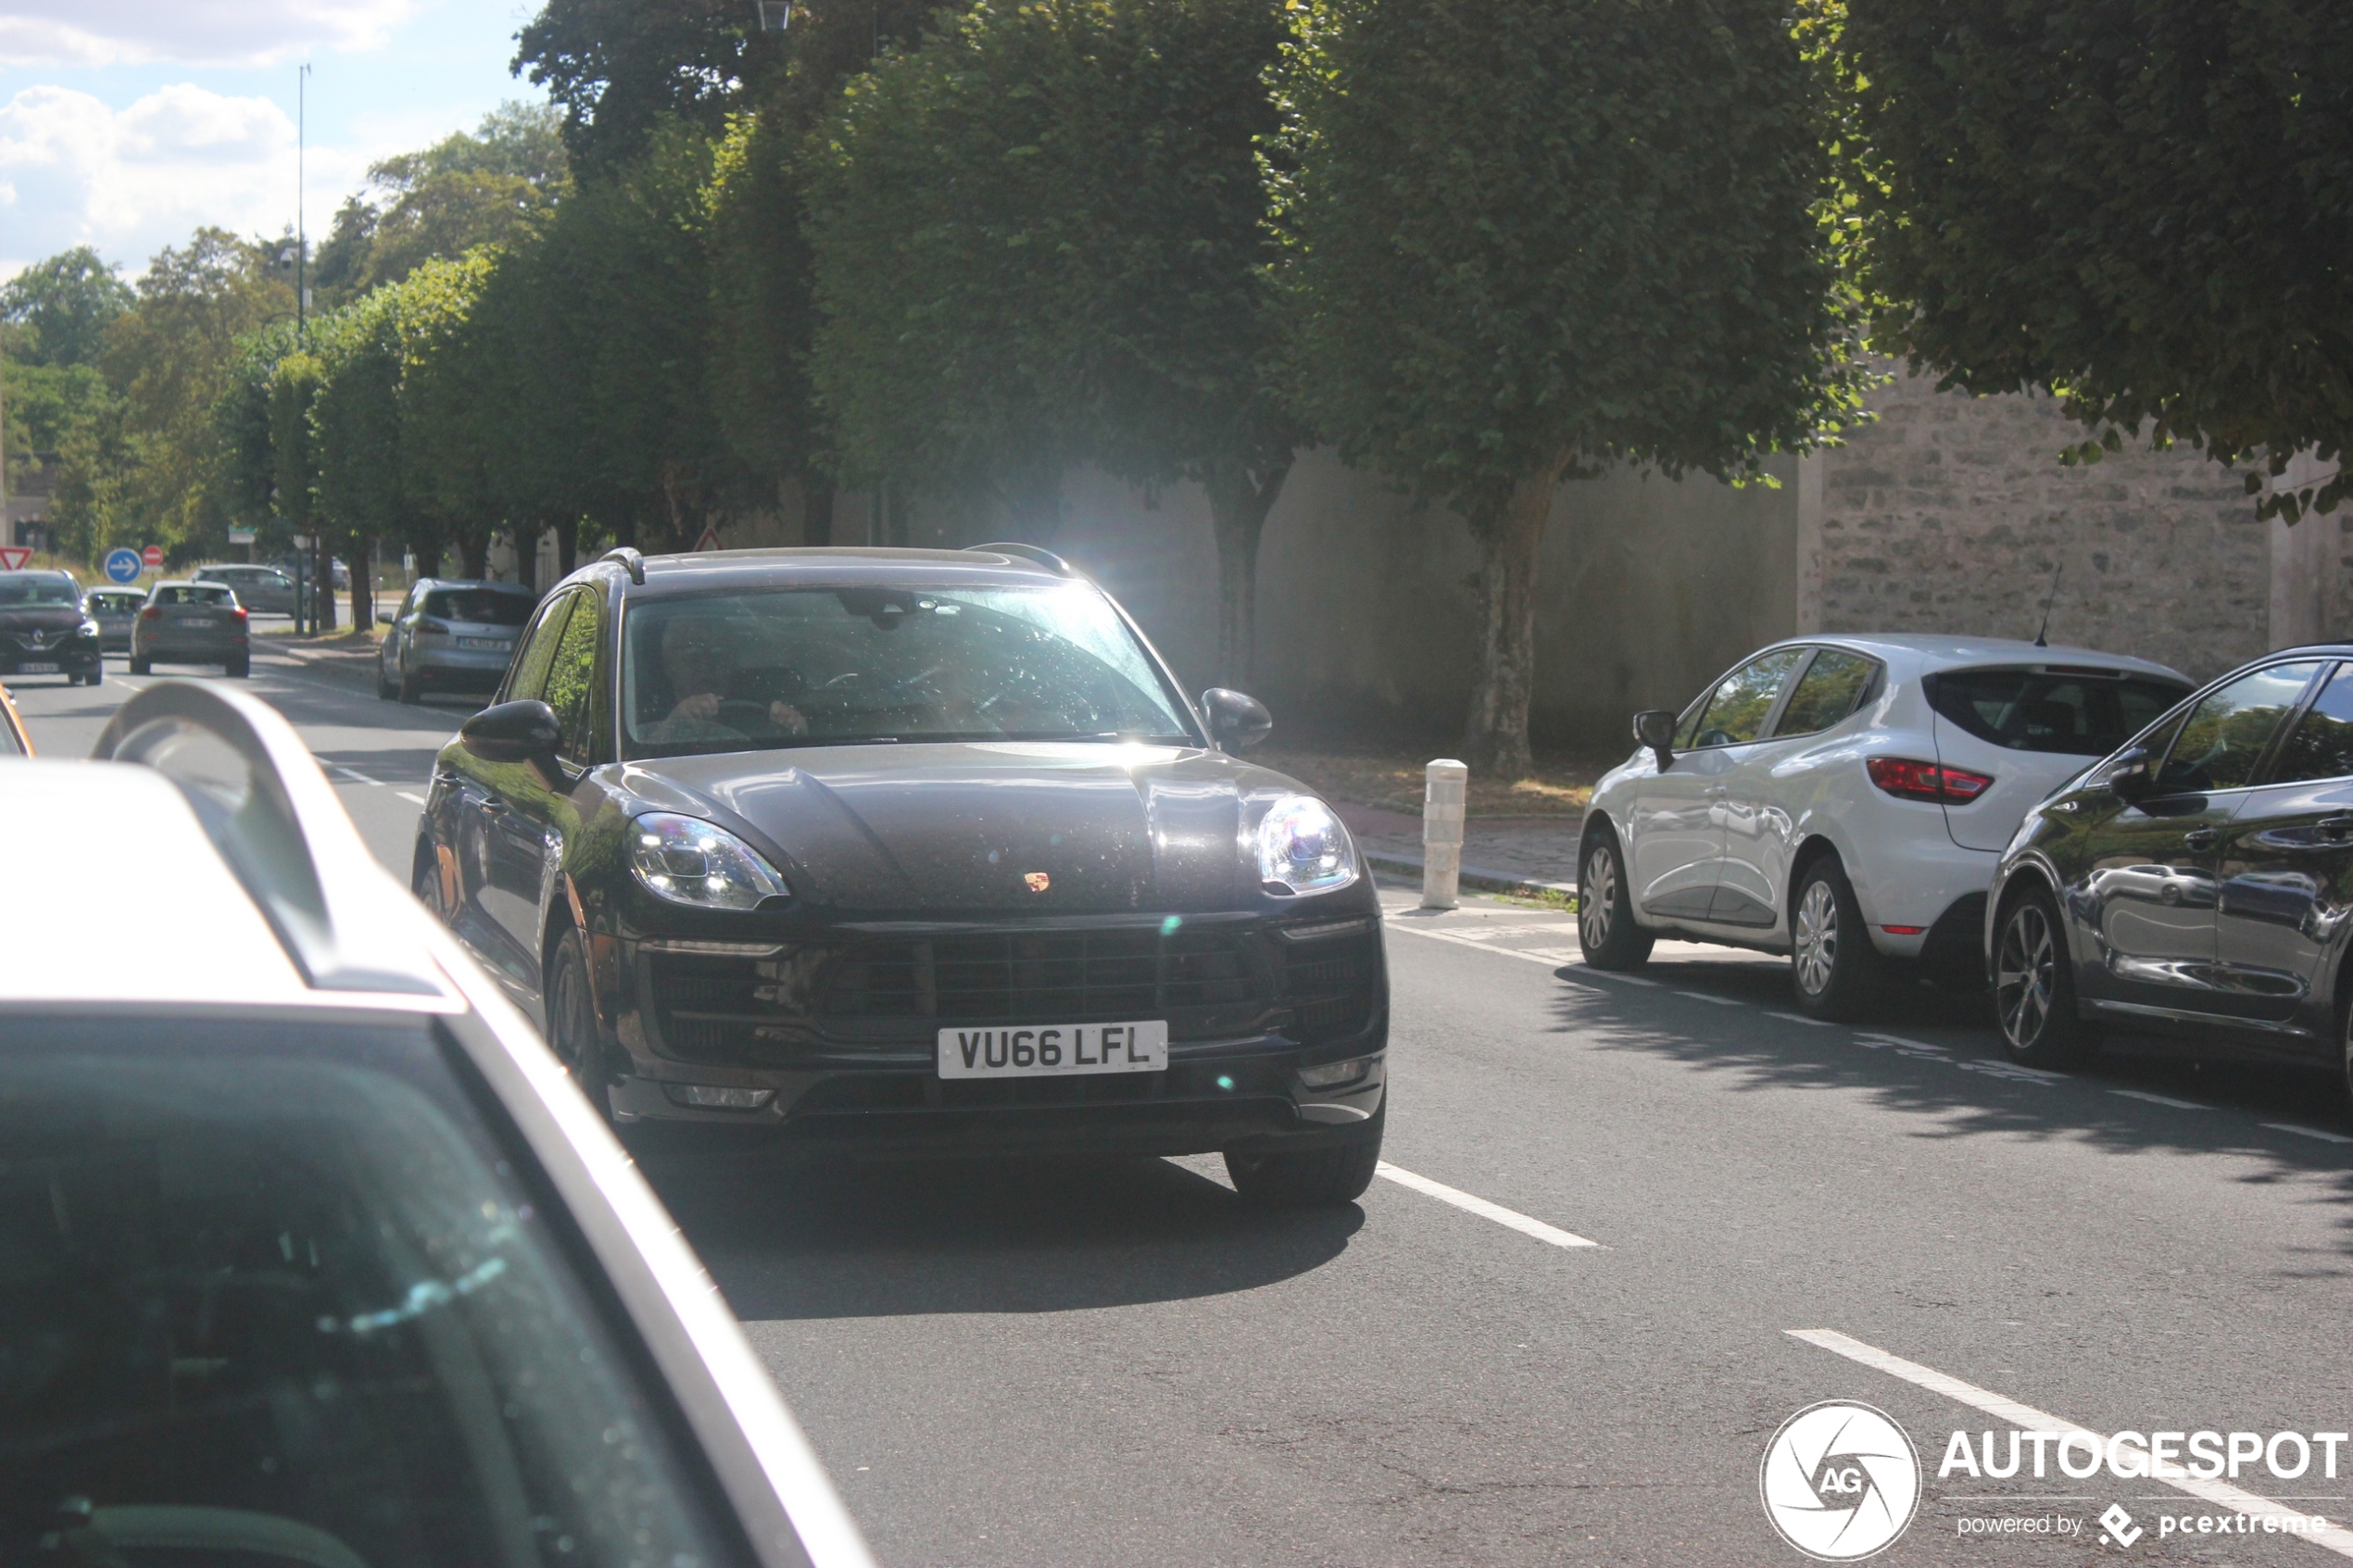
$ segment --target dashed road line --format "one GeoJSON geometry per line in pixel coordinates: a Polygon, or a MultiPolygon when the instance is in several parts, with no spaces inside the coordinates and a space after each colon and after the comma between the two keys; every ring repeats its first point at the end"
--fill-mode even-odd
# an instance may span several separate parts
{"type": "Polygon", "coordinates": [[[367,785],[383,787],[383,781],[375,779],[348,767],[338,764],[327,764],[335,771],[341,773],[352,781],[367,785]]]}
{"type": "Polygon", "coordinates": [[[1766,1010],[1765,1016],[1813,1027],[1833,1028],[1839,1026],[1830,1021],[1782,1011],[1766,1010]]]}
{"type": "Polygon", "coordinates": [[[1677,990],[1672,993],[1680,997],[1709,1002],[1718,1005],[1737,1007],[1743,1005],[1741,999],[1719,997],[1705,993],[1686,990],[1677,990]]]}
{"type": "Polygon", "coordinates": [[[2267,1129],[2340,1145],[2353,1144],[2353,1136],[2320,1129],[2295,1124],[2267,1123],[2259,1124],[2267,1129]]]}
{"type": "MultiPolygon", "coordinates": [[[[2061,1438],[2079,1436],[2105,1448],[2107,1437],[2083,1427],[1828,1329],[1790,1329],[1787,1335],[1967,1406],[2023,1431],[2050,1433],[2061,1438]]],[[[2309,1530],[2310,1513],[2217,1480],[2201,1479],[2185,1474],[2180,1476],[2151,1475],[2146,1478],[2208,1502],[2253,1517],[2298,1522],[2299,1529],[2286,1538],[2301,1539],[2344,1557],[2353,1557],[2353,1530],[2332,1524],[2309,1530]]]]}
{"type": "Polygon", "coordinates": [[[2210,1106],[2141,1090],[2120,1088],[2111,1088],[2106,1091],[2113,1095],[2175,1109],[2199,1110],[2212,1110],[2210,1106]]]}
{"type": "Polygon", "coordinates": [[[422,806],[428,805],[426,797],[405,790],[396,790],[395,794],[401,798],[422,806]]]}
{"type": "Polygon", "coordinates": [[[1596,1248],[1602,1245],[1463,1191],[1383,1161],[1377,1165],[1376,1173],[1380,1177],[1549,1244],[1565,1248],[1596,1248]]]}

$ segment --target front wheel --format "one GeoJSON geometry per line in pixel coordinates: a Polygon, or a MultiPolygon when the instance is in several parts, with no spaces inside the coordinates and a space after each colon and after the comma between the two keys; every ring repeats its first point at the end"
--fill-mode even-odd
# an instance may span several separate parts
{"type": "Polygon", "coordinates": [[[1227,1150],[1223,1157],[1229,1176],[1241,1198],[1253,1205],[1270,1208],[1335,1207],[1354,1202],[1370,1186],[1379,1162],[1384,1112],[1375,1118],[1369,1135],[1343,1144],[1292,1152],[1253,1153],[1227,1150]]]}
{"type": "Polygon", "coordinates": [[[1839,1022],[1856,1022],[1877,1002],[1883,985],[1884,963],[1873,945],[1851,884],[1837,858],[1825,855],[1809,865],[1796,891],[1792,915],[1792,973],[1797,1003],[1810,1016],[1839,1022]]]}
{"type": "Polygon", "coordinates": [[[2047,891],[2036,887],[2020,897],[2005,913],[1995,943],[1994,985],[1996,1010],[2007,1055],[2021,1064],[2045,1070],[2075,1066],[2090,1054],[2095,1041],[2078,1013],[2072,972],[2056,904],[2047,891]]]}
{"type": "Polygon", "coordinates": [[[410,672],[404,663],[398,671],[397,698],[402,704],[416,705],[422,702],[423,692],[422,682],[410,672]]]}
{"type": "Polygon", "coordinates": [[[1592,836],[1581,870],[1578,893],[1579,927],[1581,950],[1586,963],[1597,969],[1618,971],[1637,969],[1648,961],[1655,937],[1636,925],[1621,849],[1613,833],[1603,827],[1592,836]]]}
{"type": "Polygon", "coordinates": [[[568,929],[558,942],[549,960],[544,991],[547,1043],[600,1117],[610,1124],[612,1121],[609,1060],[597,1018],[585,944],[577,929],[568,929]]]}

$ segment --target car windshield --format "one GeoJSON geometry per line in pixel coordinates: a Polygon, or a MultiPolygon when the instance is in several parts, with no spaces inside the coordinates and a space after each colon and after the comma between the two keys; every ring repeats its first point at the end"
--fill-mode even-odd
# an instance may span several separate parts
{"type": "Polygon", "coordinates": [[[11,1020],[0,1068],[0,1555],[16,1562],[64,1527],[63,1561],[370,1564],[714,1564],[741,1556],[741,1547],[709,1537],[711,1510],[632,1360],[569,1262],[569,1243],[485,1121],[433,1025],[235,1025],[183,1019],[153,1025],[11,1020]],[[183,1557],[192,1534],[211,1551],[183,1557]]]}
{"type": "Polygon", "coordinates": [[[70,580],[60,575],[23,573],[19,574],[0,574],[0,608],[31,606],[74,606],[80,604],[80,588],[70,580]]]}
{"type": "Polygon", "coordinates": [[[230,602],[231,594],[228,588],[206,585],[159,586],[155,592],[154,599],[157,604],[197,606],[225,605],[230,602]]]}
{"type": "Polygon", "coordinates": [[[1140,644],[1099,591],[1075,584],[1042,588],[863,588],[783,590],[686,597],[632,607],[627,619],[623,705],[632,756],[665,756],[795,746],[957,740],[1144,740],[1193,745],[1191,726],[1140,644]]]}
{"type": "Polygon", "coordinates": [[[535,599],[523,594],[480,590],[453,589],[430,592],[426,596],[422,613],[454,621],[501,626],[519,627],[528,621],[535,607],[535,599]]]}
{"type": "Polygon", "coordinates": [[[2188,695],[2189,686],[2149,677],[2078,672],[1986,669],[1943,671],[1927,677],[1924,684],[1934,711],[1976,737],[2014,750],[2092,757],[2106,756],[2188,695]]]}

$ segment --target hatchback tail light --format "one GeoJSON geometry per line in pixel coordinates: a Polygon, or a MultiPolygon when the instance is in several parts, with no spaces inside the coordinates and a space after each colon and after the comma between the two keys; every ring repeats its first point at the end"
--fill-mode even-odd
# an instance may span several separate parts
{"type": "Polygon", "coordinates": [[[152,621],[162,620],[162,612],[160,608],[156,606],[149,606],[143,608],[140,612],[140,620],[152,621]]]}
{"type": "Polygon", "coordinates": [[[1867,760],[1867,770],[1873,784],[1884,792],[1901,798],[1947,804],[1967,804],[1978,798],[1994,780],[1991,777],[1931,762],[1896,758],[1875,757],[1867,760]]]}
{"type": "Polygon", "coordinates": [[[448,623],[440,620],[429,617],[421,617],[414,624],[415,631],[420,633],[434,634],[447,634],[451,629],[448,623]]]}

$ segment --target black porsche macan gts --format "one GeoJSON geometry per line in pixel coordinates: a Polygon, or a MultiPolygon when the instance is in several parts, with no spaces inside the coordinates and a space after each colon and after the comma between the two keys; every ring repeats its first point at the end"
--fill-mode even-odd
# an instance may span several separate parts
{"type": "Polygon", "coordinates": [[[1383,1130],[1388,999],[1378,903],[1344,826],[1302,784],[1230,755],[1268,732],[1263,706],[1214,688],[1195,708],[1122,608],[1056,558],[1024,546],[956,552],[828,549],[725,552],[651,558],[619,550],[559,584],[525,630],[497,698],[441,751],[414,858],[417,892],[524,1000],[540,1005],[554,1049],[615,1120],[767,1126],[799,1146],[908,1153],[1222,1152],[1241,1193],[1272,1203],[1346,1203],[1372,1179],[1383,1130]]]}

